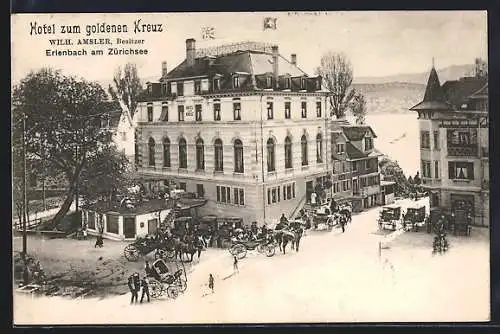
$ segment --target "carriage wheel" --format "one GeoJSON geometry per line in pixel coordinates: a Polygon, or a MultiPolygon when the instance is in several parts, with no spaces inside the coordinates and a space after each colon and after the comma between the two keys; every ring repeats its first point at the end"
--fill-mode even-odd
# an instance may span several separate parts
{"type": "Polygon", "coordinates": [[[261,244],[260,243],[257,247],[257,251],[260,253],[265,253],[267,251],[267,247],[265,245],[261,244]]]}
{"type": "Polygon", "coordinates": [[[164,288],[163,284],[155,280],[151,280],[149,284],[149,288],[150,296],[153,298],[157,298],[164,294],[164,288]]]}
{"type": "Polygon", "coordinates": [[[241,244],[237,244],[239,245],[233,245],[235,246],[231,247],[230,252],[233,256],[235,256],[239,259],[243,259],[246,255],[247,251],[245,246],[241,244]]]}
{"type": "Polygon", "coordinates": [[[167,293],[168,297],[172,299],[176,299],[179,296],[180,290],[178,286],[169,286],[167,289],[167,293]]]}
{"type": "Polygon", "coordinates": [[[266,249],[266,255],[267,257],[271,257],[275,255],[275,245],[273,244],[269,244],[271,245],[267,245],[265,251],[266,249]]]}
{"type": "Polygon", "coordinates": [[[134,262],[138,260],[140,255],[137,247],[133,245],[127,245],[124,250],[124,256],[125,256],[127,260],[134,262]]]}
{"type": "Polygon", "coordinates": [[[185,280],[181,279],[180,282],[180,283],[179,287],[181,292],[182,292],[186,291],[187,287],[187,282],[185,280]]]}

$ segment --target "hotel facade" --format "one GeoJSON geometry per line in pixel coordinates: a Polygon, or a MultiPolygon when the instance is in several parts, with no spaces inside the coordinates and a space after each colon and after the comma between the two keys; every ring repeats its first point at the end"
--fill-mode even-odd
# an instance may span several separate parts
{"type": "Polygon", "coordinates": [[[256,221],[260,224],[277,221],[282,213],[291,218],[304,205],[317,184],[325,182],[332,174],[329,123],[326,93],[322,88],[321,77],[310,77],[298,67],[296,54],[286,58],[279,54],[278,46],[259,43],[242,43],[197,50],[195,39],[187,39],[186,44],[186,59],[169,72],[166,63],[162,63],[162,74],[158,83],[148,83],[147,91],[138,104],[138,118],[136,133],[136,166],[139,176],[159,186],[173,182],[178,186],[207,200],[206,204],[198,209],[198,214],[241,217],[246,224],[256,221]]]}
{"type": "Polygon", "coordinates": [[[465,77],[455,81],[448,81],[441,85],[436,70],[432,68],[428,81],[423,101],[410,109],[418,113],[420,132],[421,176],[424,186],[430,193],[430,204],[431,210],[438,209],[449,214],[459,209],[464,210],[471,215],[474,225],[483,226],[489,226],[489,187],[490,183],[489,174],[488,81],[487,76],[477,69],[475,77],[465,77]]]}

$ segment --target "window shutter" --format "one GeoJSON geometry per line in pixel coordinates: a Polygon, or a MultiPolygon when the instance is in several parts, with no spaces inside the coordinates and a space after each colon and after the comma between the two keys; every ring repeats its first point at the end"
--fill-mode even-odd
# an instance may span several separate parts
{"type": "Polygon", "coordinates": [[[449,179],[454,179],[456,178],[455,174],[455,170],[454,166],[455,167],[453,162],[449,162],[448,164],[449,172],[449,179]]]}
{"type": "Polygon", "coordinates": [[[467,174],[469,175],[467,175],[469,179],[473,180],[474,178],[474,167],[473,163],[469,163],[467,166],[468,173],[467,174]]]}

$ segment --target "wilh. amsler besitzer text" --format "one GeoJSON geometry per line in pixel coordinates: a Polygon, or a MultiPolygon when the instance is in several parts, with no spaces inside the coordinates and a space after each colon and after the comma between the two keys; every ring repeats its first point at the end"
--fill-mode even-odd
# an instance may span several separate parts
{"type": "Polygon", "coordinates": [[[30,22],[30,35],[59,35],[63,34],[73,38],[62,38],[48,39],[51,49],[45,49],[45,56],[75,56],[98,55],[148,55],[148,50],[144,48],[137,48],[133,46],[144,46],[145,40],[140,38],[118,37],[110,38],[109,34],[127,34],[131,32],[135,34],[152,33],[159,33],[165,31],[165,27],[163,23],[148,23],[140,19],[133,21],[133,25],[121,24],[119,25],[102,22],[94,24],[82,25],[70,25],[40,24],[38,21],[30,22]],[[88,50],[85,46],[106,46],[107,48],[100,48],[88,50]],[[77,48],[68,48],[72,46],[81,46],[77,48]],[[76,35],[85,35],[80,38],[76,35]],[[63,46],[67,48],[58,48],[63,46]],[[99,34],[107,34],[104,36],[99,34]]]}

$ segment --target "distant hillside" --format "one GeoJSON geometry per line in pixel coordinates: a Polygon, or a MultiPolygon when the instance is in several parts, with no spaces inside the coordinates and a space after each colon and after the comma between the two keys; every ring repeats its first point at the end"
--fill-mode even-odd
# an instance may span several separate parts
{"type": "MultiPolygon", "coordinates": [[[[354,78],[354,83],[371,84],[375,84],[397,82],[413,83],[422,84],[426,84],[429,76],[429,70],[428,72],[405,74],[401,74],[389,76],[379,77],[362,77],[354,78]]],[[[441,83],[450,80],[456,80],[460,78],[460,77],[473,75],[474,69],[474,64],[467,64],[465,65],[455,65],[443,68],[438,70],[438,75],[441,83]]]]}

